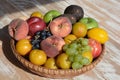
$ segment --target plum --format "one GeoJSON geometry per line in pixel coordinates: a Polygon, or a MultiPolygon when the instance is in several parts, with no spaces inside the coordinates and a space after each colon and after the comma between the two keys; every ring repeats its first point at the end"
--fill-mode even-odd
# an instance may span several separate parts
{"type": "Polygon", "coordinates": [[[84,13],[84,12],[82,8],[83,7],[81,7],[77,5],[71,5],[65,8],[67,9],[64,10],[64,14],[71,14],[75,16],[77,21],[81,19],[82,17],[83,19],[84,13]]]}

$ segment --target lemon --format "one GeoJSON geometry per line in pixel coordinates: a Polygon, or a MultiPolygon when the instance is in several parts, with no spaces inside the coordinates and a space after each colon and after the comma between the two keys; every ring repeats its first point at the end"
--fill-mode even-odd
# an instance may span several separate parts
{"type": "Polygon", "coordinates": [[[97,27],[99,28],[94,28],[88,31],[87,36],[88,34],[88,37],[96,40],[102,44],[104,44],[107,40],[108,42],[109,37],[108,36],[107,30],[106,32],[104,29],[97,27]]]}
{"type": "Polygon", "coordinates": [[[34,11],[31,15],[31,17],[38,17],[43,19],[43,14],[41,12],[37,11],[35,13],[34,11]]]}

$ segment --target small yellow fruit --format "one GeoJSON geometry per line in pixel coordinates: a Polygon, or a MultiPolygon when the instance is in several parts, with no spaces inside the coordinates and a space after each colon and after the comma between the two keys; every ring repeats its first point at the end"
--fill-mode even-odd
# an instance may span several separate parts
{"type": "Polygon", "coordinates": [[[37,11],[35,13],[34,11],[31,15],[31,17],[38,17],[43,19],[43,14],[41,12],[37,11]]]}
{"type": "Polygon", "coordinates": [[[82,53],[82,56],[88,59],[89,59],[90,63],[92,62],[93,58],[92,53],[89,51],[82,53]]]}
{"type": "Polygon", "coordinates": [[[47,55],[46,54],[43,50],[35,49],[31,51],[29,57],[29,59],[33,64],[38,65],[42,65],[46,62],[47,58],[47,55]]]}
{"type": "Polygon", "coordinates": [[[73,27],[72,32],[75,36],[79,38],[80,37],[85,37],[87,33],[87,28],[85,24],[78,22],[74,24],[73,27]]]}
{"type": "Polygon", "coordinates": [[[17,52],[21,55],[25,55],[30,52],[30,51],[32,48],[32,46],[29,40],[27,39],[23,39],[19,40],[16,44],[16,48],[17,52]]]}
{"type": "Polygon", "coordinates": [[[70,34],[68,35],[64,38],[65,43],[68,44],[72,42],[74,40],[78,38],[74,35],[72,34],[70,34]]]}
{"type": "Polygon", "coordinates": [[[71,67],[71,63],[68,58],[70,57],[66,54],[64,53],[62,53],[59,55],[58,56],[56,60],[56,62],[57,66],[63,69],[69,69],[71,67]]]}
{"type": "Polygon", "coordinates": [[[97,27],[99,28],[94,28],[88,31],[87,36],[88,34],[88,37],[96,40],[102,44],[104,44],[107,40],[108,42],[109,37],[108,36],[107,30],[106,32],[104,29],[97,27]]]}
{"type": "Polygon", "coordinates": [[[43,65],[47,68],[52,69],[57,69],[56,63],[55,62],[55,58],[48,58],[45,64],[43,65]]]}

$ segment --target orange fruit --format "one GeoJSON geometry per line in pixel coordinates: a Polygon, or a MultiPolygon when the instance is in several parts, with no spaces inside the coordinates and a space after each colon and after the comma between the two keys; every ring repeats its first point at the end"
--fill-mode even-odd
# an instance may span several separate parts
{"type": "Polygon", "coordinates": [[[23,39],[19,40],[16,44],[16,48],[17,52],[21,55],[25,55],[30,52],[30,51],[32,48],[32,46],[29,40],[27,39],[23,39]]]}
{"type": "Polygon", "coordinates": [[[74,24],[73,27],[72,32],[75,36],[79,38],[80,37],[85,37],[87,33],[87,26],[86,28],[85,24],[78,22],[74,24]]]}
{"type": "Polygon", "coordinates": [[[108,36],[107,30],[106,32],[104,29],[97,27],[99,28],[94,28],[88,31],[87,36],[88,34],[88,37],[96,40],[102,44],[104,44],[107,40],[108,42],[109,37],[108,36]]]}
{"type": "Polygon", "coordinates": [[[47,56],[43,50],[35,49],[31,51],[29,57],[29,59],[33,64],[38,65],[42,65],[46,62],[47,58],[47,56]]]}
{"type": "Polygon", "coordinates": [[[70,34],[68,35],[64,38],[65,43],[68,44],[72,42],[74,40],[78,38],[74,35],[72,34],[70,34]]]}
{"type": "Polygon", "coordinates": [[[93,58],[91,51],[87,51],[87,52],[82,53],[82,56],[88,59],[89,59],[90,63],[92,62],[93,58]]]}
{"type": "Polygon", "coordinates": [[[37,11],[35,13],[34,11],[31,15],[31,17],[38,17],[43,19],[43,14],[41,12],[37,11]]]}

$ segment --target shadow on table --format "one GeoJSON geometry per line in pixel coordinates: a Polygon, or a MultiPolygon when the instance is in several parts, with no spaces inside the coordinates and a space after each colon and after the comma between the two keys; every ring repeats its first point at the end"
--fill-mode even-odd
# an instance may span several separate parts
{"type": "Polygon", "coordinates": [[[0,16],[4,16],[6,14],[11,14],[16,12],[25,11],[35,8],[37,5],[42,6],[44,6],[48,4],[51,4],[52,7],[52,4],[51,3],[62,1],[64,0],[0,0],[0,16]]]}
{"type": "Polygon", "coordinates": [[[7,25],[1,29],[0,30],[0,39],[2,42],[2,49],[4,54],[9,61],[16,66],[30,73],[34,74],[34,73],[30,71],[19,62],[13,53],[11,47],[10,46],[10,42],[11,38],[8,33],[8,25],[7,25]]]}

